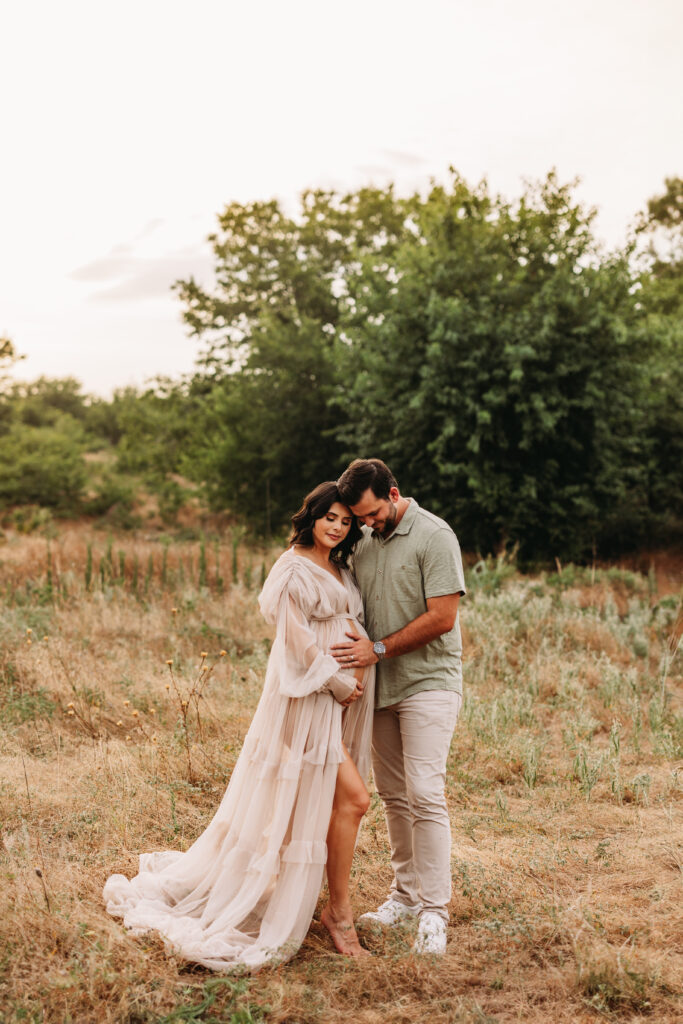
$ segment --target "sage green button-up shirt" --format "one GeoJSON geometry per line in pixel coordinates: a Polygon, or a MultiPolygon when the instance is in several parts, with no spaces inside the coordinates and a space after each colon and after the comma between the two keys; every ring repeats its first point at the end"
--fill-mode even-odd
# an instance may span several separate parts
{"type": "MultiPolygon", "coordinates": [[[[353,565],[364,603],[366,629],[372,641],[379,640],[397,631],[428,610],[426,599],[465,592],[464,578],[460,548],[454,532],[445,521],[421,508],[412,498],[397,527],[386,539],[368,527],[363,527],[363,536],[354,550],[353,565]]],[[[462,694],[462,643],[458,616],[452,630],[415,651],[380,662],[376,668],[376,708],[387,707],[414,693],[426,690],[452,690],[462,694]]]]}

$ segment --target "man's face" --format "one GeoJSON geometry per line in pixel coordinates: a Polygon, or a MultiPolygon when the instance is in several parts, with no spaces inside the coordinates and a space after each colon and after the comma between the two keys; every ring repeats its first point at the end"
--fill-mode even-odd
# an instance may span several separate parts
{"type": "Polygon", "coordinates": [[[351,510],[360,522],[370,527],[383,535],[387,535],[391,533],[395,525],[397,514],[397,505],[400,494],[396,488],[391,488],[388,500],[377,498],[372,489],[368,488],[357,503],[351,506],[351,510]]]}

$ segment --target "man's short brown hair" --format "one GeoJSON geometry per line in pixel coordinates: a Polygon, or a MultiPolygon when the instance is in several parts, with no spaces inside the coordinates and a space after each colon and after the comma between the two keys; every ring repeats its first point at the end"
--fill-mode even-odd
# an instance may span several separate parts
{"type": "Polygon", "coordinates": [[[351,462],[337,482],[340,497],[345,504],[352,506],[358,503],[367,489],[371,489],[376,498],[383,500],[389,499],[390,488],[398,486],[393,474],[382,460],[377,458],[357,459],[351,462]]]}

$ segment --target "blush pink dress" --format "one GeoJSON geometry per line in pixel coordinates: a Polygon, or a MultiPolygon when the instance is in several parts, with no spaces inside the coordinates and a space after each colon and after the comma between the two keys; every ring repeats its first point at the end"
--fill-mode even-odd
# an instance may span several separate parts
{"type": "Polygon", "coordinates": [[[331,814],[338,766],[344,760],[343,741],[364,780],[369,772],[375,666],[366,668],[364,696],[345,709],[339,702],[354,691],[356,678],[327,653],[331,644],[342,638],[350,622],[363,637],[361,596],[349,571],[342,570],[343,584],[329,572],[289,548],[275,563],[260,594],[259,604],[266,621],[276,624],[276,634],[269,658],[263,692],[224,797],[208,827],[186,852],[166,851],[140,855],[138,874],[130,880],[119,874],[109,877],[103,890],[107,912],[123,919],[123,924],[137,935],[153,929],[163,936],[168,947],[186,959],[217,971],[255,970],[269,963],[281,963],[295,954],[307,932],[320,891],[327,854],[326,837],[331,814]]]}

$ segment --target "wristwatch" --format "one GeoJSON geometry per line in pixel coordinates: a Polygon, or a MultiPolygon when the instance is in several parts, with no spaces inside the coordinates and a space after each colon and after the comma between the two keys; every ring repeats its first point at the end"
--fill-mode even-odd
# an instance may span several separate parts
{"type": "Polygon", "coordinates": [[[379,661],[380,661],[385,657],[386,653],[386,648],[384,643],[380,640],[373,642],[373,650],[379,661]]]}

